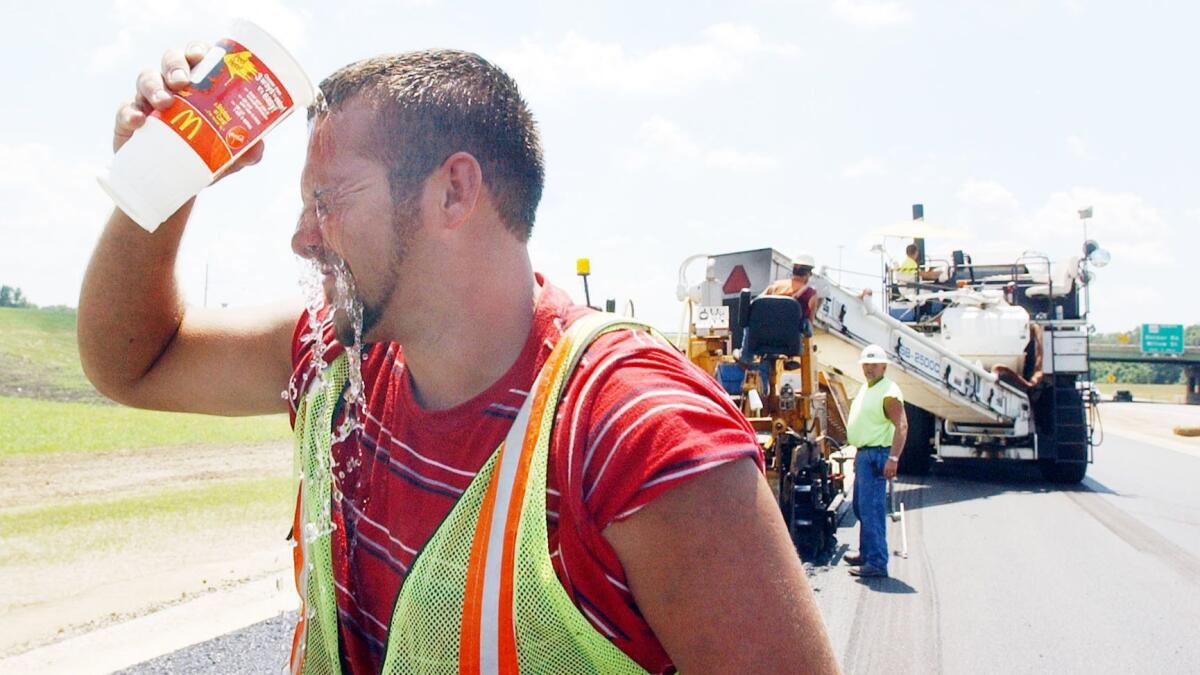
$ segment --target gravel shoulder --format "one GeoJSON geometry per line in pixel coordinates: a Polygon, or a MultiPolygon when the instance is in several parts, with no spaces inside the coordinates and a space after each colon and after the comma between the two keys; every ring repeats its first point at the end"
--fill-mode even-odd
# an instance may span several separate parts
{"type": "MultiPolygon", "coordinates": [[[[1200,437],[1185,437],[1174,434],[1175,427],[1200,427],[1200,406],[1193,405],[1139,402],[1119,403],[1106,401],[1099,404],[1100,429],[1104,432],[1194,456],[1200,458],[1200,437]]],[[[1104,450],[1102,444],[1098,451],[1104,450]]]]}
{"type": "MultiPolygon", "coordinates": [[[[17,537],[0,531],[0,587],[0,611],[7,629],[0,634],[0,658],[11,656],[265,578],[291,569],[291,548],[285,537],[290,523],[290,500],[271,497],[250,501],[247,506],[231,509],[220,504],[189,506],[185,513],[133,513],[115,520],[100,518],[93,522],[69,522],[32,536],[17,537]],[[101,543],[80,551],[78,540],[101,543]]],[[[42,520],[56,508],[86,510],[133,498],[168,499],[172,493],[235,486],[250,480],[286,481],[291,471],[291,450],[288,442],[230,447],[189,447],[19,456],[0,459],[0,513],[6,522],[30,525],[24,518],[42,520]]]]}

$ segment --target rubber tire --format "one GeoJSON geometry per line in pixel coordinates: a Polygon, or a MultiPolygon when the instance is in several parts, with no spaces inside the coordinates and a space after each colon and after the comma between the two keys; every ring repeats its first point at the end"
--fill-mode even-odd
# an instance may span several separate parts
{"type": "Polygon", "coordinates": [[[1066,462],[1060,463],[1053,460],[1039,460],[1039,467],[1046,481],[1057,484],[1079,484],[1085,476],[1088,464],[1081,462],[1066,462]]]}
{"type": "Polygon", "coordinates": [[[899,461],[898,472],[905,475],[923,476],[929,473],[932,462],[933,446],[931,440],[933,436],[936,419],[932,414],[920,408],[905,402],[904,407],[908,423],[908,430],[904,450],[899,461]]]}

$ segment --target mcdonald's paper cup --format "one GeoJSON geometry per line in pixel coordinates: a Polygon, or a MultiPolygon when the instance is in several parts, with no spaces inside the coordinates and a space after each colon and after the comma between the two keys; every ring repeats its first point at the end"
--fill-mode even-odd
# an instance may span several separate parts
{"type": "Polygon", "coordinates": [[[232,163],[297,107],[306,108],[314,100],[314,87],[296,61],[275,39],[253,23],[239,19],[232,24],[227,38],[220,40],[192,70],[189,87],[176,93],[168,110],[151,112],[146,121],[118,151],[107,171],[98,177],[99,183],[120,209],[141,226],[151,232],[214,179],[217,174],[232,163]]]}

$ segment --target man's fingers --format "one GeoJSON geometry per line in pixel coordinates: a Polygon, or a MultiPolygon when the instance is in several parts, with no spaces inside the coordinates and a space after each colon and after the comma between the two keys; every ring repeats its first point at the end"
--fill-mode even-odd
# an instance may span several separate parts
{"type": "Polygon", "coordinates": [[[262,159],[265,149],[264,143],[260,140],[252,146],[233,163],[220,173],[214,180],[214,182],[218,181],[244,168],[258,163],[262,159]]]}
{"type": "MultiPolygon", "coordinates": [[[[173,93],[189,86],[191,68],[200,62],[211,48],[207,42],[194,41],[182,49],[176,48],[168,50],[164,53],[158,70],[144,70],[137,76],[135,98],[122,104],[118,109],[114,126],[114,151],[124,144],[136,129],[143,125],[148,114],[155,110],[164,111],[171,107],[174,97],[173,93]]],[[[261,148],[257,154],[261,157],[261,148]]]]}
{"type": "Polygon", "coordinates": [[[161,64],[161,75],[170,89],[177,90],[187,87],[190,68],[183,49],[170,49],[164,53],[161,64]]]}
{"type": "Polygon", "coordinates": [[[200,62],[211,48],[207,42],[199,41],[192,41],[187,46],[184,52],[185,57],[189,66],[194,66],[200,62]]]}
{"type": "Polygon", "coordinates": [[[164,110],[170,106],[173,97],[165,88],[162,76],[155,70],[146,70],[141,72],[137,79],[137,90],[139,107],[144,103],[158,110],[164,110]]]}
{"type": "Polygon", "coordinates": [[[265,147],[262,141],[258,141],[246,151],[240,159],[240,163],[246,166],[256,164],[261,160],[264,154],[265,147]]]}
{"type": "Polygon", "coordinates": [[[135,102],[131,100],[122,104],[118,109],[114,126],[114,137],[113,146],[114,152],[124,144],[136,129],[141,127],[145,122],[146,117],[144,112],[138,108],[135,102]]]}
{"type": "Polygon", "coordinates": [[[127,135],[137,128],[144,124],[146,116],[143,111],[137,108],[134,102],[131,100],[125,102],[118,108],[115,127],[116,133],[124,133],[127,135]]]}

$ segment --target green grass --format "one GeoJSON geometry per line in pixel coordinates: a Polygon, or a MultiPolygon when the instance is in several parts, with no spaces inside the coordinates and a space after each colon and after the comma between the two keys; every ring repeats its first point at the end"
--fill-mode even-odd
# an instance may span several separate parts
{"type": "Polygon", "coordinates": [[[98,394],[83,374],[76,341],[76,311],[69,309],[32,309],[0,308],[0,421],[0,456],[33,453],[145,448],[198,444],[235,444],[273,441],[290,437],[286,415],[244,418],[229,418],[143,411],[115,406],[98,394]]]}
{"type": "Polygon", "coordinates": [[[185,488],[109,500],[85,502],[30,509],[0,515],[0,529],[8,545],[0,547],[0,566],[67,560],[86,554],[132,550],[147,539],[164,536],[185,536],[202,531],[217,532],[242,524],[266,521],[279,523],[281,539],[290,519],[295,487],[291,477],[283,476],[226,482],[195,488],[185,488]]]}
{"type": "Polygon", "coordinates": [[[34,453],[92,451],[201,444],[236,444],[274,441],[290,438],[291,434],[287,416],[282,414],[256,417],[229,418],[190,414],[153,412],[113,406],[0,397],[0,456],[34,453]]]}
{"type": "Polygon", "coordinates": [[[76,315],[73,309],[32,309],[0,308],[0,383],[7,394],[18,393],[23,396],[68,400],[102,400],[83,374],[79,359],[76,338],[76,315]]]}
{"type": "Polygon", "coordinates": [[[1127,390],[1132,393],[1134,400],[1168,402],[1175,402],[1186,394],[1185,384],[1135,384],[1096,382],[1095,386],[1107,400],[1117,390],[1127,390]]]}

